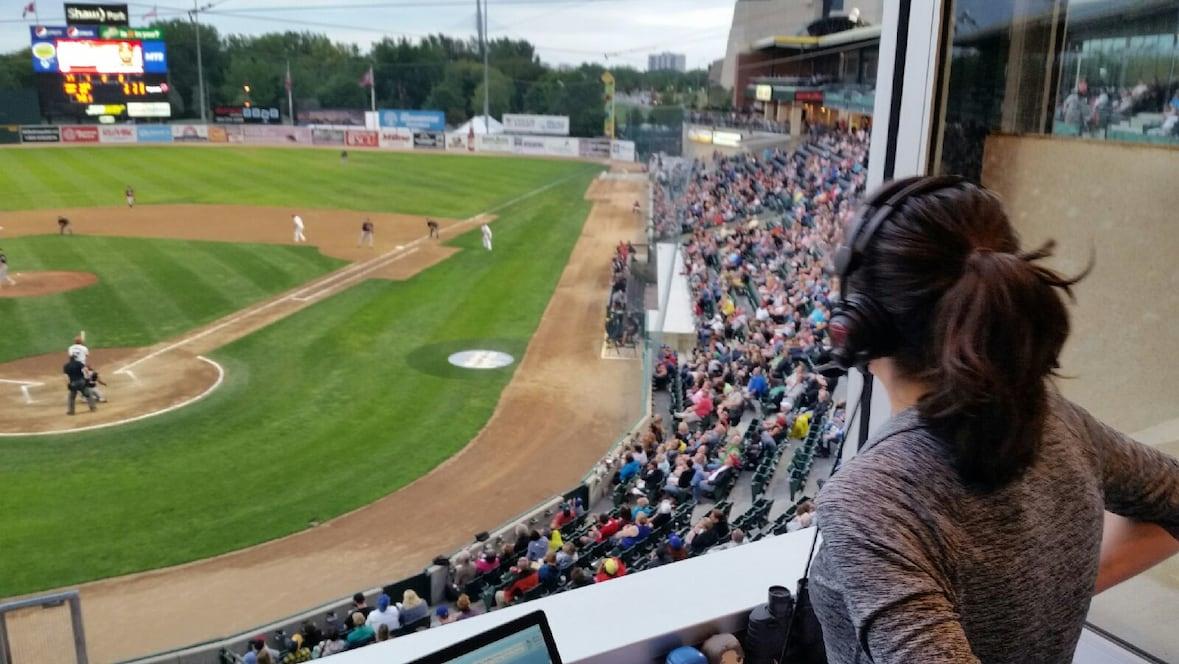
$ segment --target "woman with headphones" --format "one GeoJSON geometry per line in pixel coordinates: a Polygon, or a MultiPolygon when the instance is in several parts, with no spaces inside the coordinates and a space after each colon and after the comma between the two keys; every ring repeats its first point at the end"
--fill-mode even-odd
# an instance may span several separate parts
{"type": "Polygon", "coordinates": [[[1179,461],[1111,429],[1059,394],[1051,380],[1070,327],[1064,299],[1074,282],[1038,263],[1051,254],[1052,244],[1025,252],[996,195],[959,178],[910,178],[887,185],[869,198],[836,256],[842,297],[829,325],[837,363],[869,368],[887,388],[894,417],[823,488],[816,503],[822,542],[810,573],[810,591],[831,663],[1071,662],[1093,594],[1179,551],[1179,461]]]}

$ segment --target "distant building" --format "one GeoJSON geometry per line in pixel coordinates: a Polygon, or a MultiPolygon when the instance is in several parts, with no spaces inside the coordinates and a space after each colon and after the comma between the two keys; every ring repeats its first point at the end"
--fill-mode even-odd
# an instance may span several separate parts
{"type": "Polygon", "coordinates": [[[879,25],[883,14],[884,0],[736,0],[721,77],[721,86],[732,90],[738,81],[738,55],[752,52],[753,43],[772,37],[807,35],[820,36],[830,31],[824,29],[824,21],[841,17],[855,17],[860,25],[879,25]]]}
{"type": "Polygon", "coordinates": [[[649,55],[648,71],[665,71],[667,70],[681,72],[686,72],[686,55],[668,52],[649,55]]]}

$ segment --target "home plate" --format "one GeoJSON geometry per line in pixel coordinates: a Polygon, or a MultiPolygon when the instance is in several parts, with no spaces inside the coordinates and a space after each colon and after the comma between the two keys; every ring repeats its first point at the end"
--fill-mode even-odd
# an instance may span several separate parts
{"type": "Polygon", "coordinates": [[[396,245],[395,249],[397,250],[401,250],[404,249],[404,245],[396,245]]]}
{"type": "Polygon", "coordinates": [[[448,357],[448,361],[455,366],[468,369],[478,369],[482,370],[502,368],[513,363],[515,359],[510,355],[502,352],[490,350],[467,350],[454,353],[448,357]]]}

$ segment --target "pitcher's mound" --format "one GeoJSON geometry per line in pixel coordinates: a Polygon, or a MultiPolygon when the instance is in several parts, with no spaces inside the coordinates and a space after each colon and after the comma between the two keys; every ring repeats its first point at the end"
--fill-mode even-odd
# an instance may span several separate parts
{"type": "Polygon", "coordinates": [[[35,297],[80,289],[95,284],[98,280],[96,274],[85,272],[39,271],[33,272],[9,273],[17,285],[0,283],[0,298],[35,297]]]}

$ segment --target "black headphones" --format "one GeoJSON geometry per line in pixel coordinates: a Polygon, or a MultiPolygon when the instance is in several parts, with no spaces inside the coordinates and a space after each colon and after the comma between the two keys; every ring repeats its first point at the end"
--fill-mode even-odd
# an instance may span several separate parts
{"type": "Polygon", "coordinates": [[[966,180],[957,176],[938,176],[901,179],[881,188],[864,203],[851,225],[844,243],[837,251],[834,258],[834,268],[840,279],[840,300],[827,327],[833,343],[831,356],[834,363],[845,370],[866,365],[869,360],[888,355],[896,347],[897,333],[886,311],[876,302],[863,294],[849,293],[848,280],[851,274],[862,265],[865,251],[878,231],[904,201],[910,198],[957,186],[966,180]]]}

